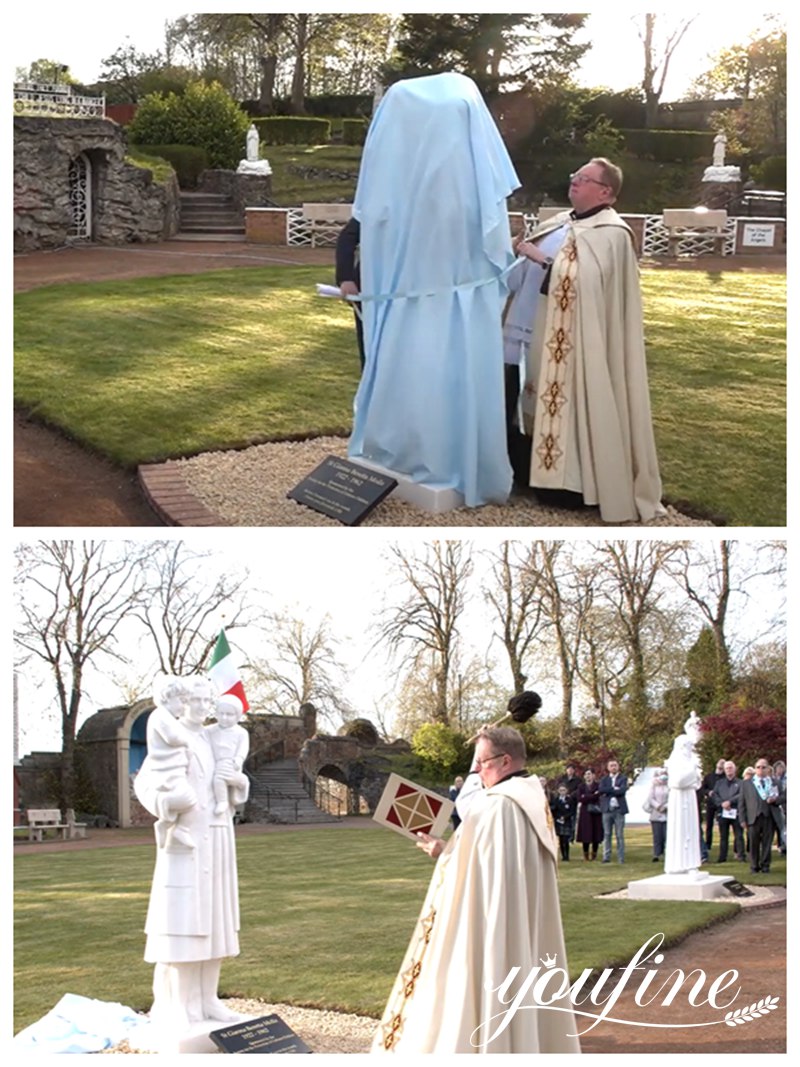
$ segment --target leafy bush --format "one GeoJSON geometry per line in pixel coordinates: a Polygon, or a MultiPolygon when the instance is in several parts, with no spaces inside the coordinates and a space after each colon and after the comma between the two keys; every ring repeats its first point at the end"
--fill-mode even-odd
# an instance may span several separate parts
{"type": "Polygon", "coordinates": [[[774,708],[738,707],[729,704],[718,712],[708,715],[702,720],[703,730],[699,746],[704,766],[714,766],[720,758],[733,760],[737,765],[739,775],[747,764],[754,765],[758,757],[765,757],[770,762],[786,757],[786,715],[774,708]]]}
{"type": "Polygon", "coordinates": [[[469,757],[463,736],[444,723],[439,722],[433,723],[423,723],[415,732],[411,742],[413,753],[421,758],[430,769],[431,773],[444,779],[452,776],[456,770],[469,762],[469,757]]]}
{"type": "Polygon", "coordinates": [[[178,178],[179,186],[183,189],[193,189],[197,187],[199,175],[208,168],[208,156],[205,149],[195,146],[172,144],[136,145],[137,150],[145,155],[165,161],[173,168],[178,178]]]}
{"type": "Polygon", "coordinates": [[[330,120],[322,118],[273,116],[253,120],[264,143],[271,145],[302,144],[327,144],[330,139],[330,120]]]}
{"type": "Polygon", "coordinates": [[[366,121],[362,119],[343,119],[341,126],[343,143],[347,145],[363,145],[365,141],[368,125],[366,121]]]}
{"type": "Polygon", "coordinates": [[[787,185],[787,165],[786,156],[769,156],[760,163],[751,166],[751,176],[757,183],[759,187],[770,190],[786,191],[787,185]]]}
{"type": "Polygon", "coordinates": [[[199,81],[191,83],[181,95],[156,93],[145,97],[140,103],[135,117],[128,129],[129,137],[134,143],[152,145],[189,145],[205,149],[210,168],[233,169],[244,156],[248,118],[235,101],[219,83],[206,84],[199,81]]]}

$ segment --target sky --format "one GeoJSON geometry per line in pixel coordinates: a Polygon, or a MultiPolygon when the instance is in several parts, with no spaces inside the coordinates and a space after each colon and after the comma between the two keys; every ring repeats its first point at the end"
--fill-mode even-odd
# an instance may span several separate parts
{"type": "MultiPolygon", "coordinates": [[[[398,541],[407,551],[431,541],[430,531],[403,531],[401,535],[343,528],[321,531],[312,529],[225,532],[183,531],[176,537],[197,551],[213,549],[217,557],[211,565],[216,573],[237,564],[250,570],[252,588],[260,592],[264,612],[282,609],[316,623],[327,613],[331,616],[333,633],[343,642],[338,654],[346,666],[345,692],[359,715],[374,719],[375,702],[391,707],[398,684],[390,669],[385,649],[373,650],[375,613],[393,592],[395,573],[387,557],[388,546],[398,541]]],[[[20,757],[32,750],[57,751],[60,747],[59,728],[51,710],[56,706],[50,678],[38,682],[31,668],[19,671],[20,757]]],[[[496,659],[495,680],[502,685],[511,684],[506,657],[498,642],[492,639],[494,624],[476,596],[466,617],[465,636],[474,654],[496,659]]],[[[735,652],[740,650],[744,641],[756,639],[766,630],[768,614],[776,607],[775,596],[764,595],[745,602],[735,596],[731,608],[731,639],[735,652]]],[[[111,678],[92,673],[87,676],[81,724],[93,711],[125,702],[111,678]]],[[[539,659],[540,676],[530,678],[528,686],[543,695],[543,716],[559,713],[561,691],[539,659]]],[[[477,531],[469,539],[477,576],[487,570],[486,551],[495,551],[504,537],[503,531],[477,531]]],[[[257,630],[232,629],[228,635],[235,657],[263,656],[266,650],[257,630]]],[[[133,659],[137,672],[145,671],[144,654],[123,639],[122,650],[133,659]]],[[[221,615],[208,621],[206,637],[213,637],[226,620],[221,615]]]]}
{"type": "MultiPolygon", "coordinates": [[[[177,4],[100,5],[89,3],[76,9],[68,5],[43,3],[36,6],[37,18],[17,18],[10,39],[3,43],[5,66],[12,78],[18,66],[27,66],[36,59],[45,58],[68,64],[74,77],[88,84],[98,79],[103,60],[128,40],[139,52],[152,53],[163,49],[164,21],[198,10],[237,11],[241,6],[222,2],[188,9],[177,4]]],[[[621,90],[637,84],[641,76],[641,45],[631,16],[638,8],[623,5],[601,15],[592,12],[580,39],[594,42],[578,76],[582,84],[621,90]]],[[[764,16],[743,4],[725,7],[706,5],[675,53],[665,88],[664,101],[680,98],[694,78],[706,67],[706,57],[733,43],[746,39],[752,30],[763,28],[764,16]]],[[[674,21],[697,7],[677,7],[666,17],[674,21]]],[[[357,13],[363,5],[348,5],[350,13],[357,13]]],[[[566,6],[585,11],[589,4],[566,6]]],[[[467,5],[453,4],[451,10],[460,10],[467,5]]],[[[365,13],[373,10],[373,4],[364,4],[365,13]]],[[[503,9],[513,11],[516,5],[508,4],[503,9]]],[[[322,10],[326,5],[317,4],[313,9],[322,10]]],[[[412,6],[404,6],[403,11],[414,11],[412,6]]]]}

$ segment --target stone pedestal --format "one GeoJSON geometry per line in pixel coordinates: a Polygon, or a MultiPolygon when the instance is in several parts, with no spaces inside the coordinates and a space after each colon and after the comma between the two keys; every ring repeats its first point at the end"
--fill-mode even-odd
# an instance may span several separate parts
{"type": "MultiPolygon", "coordinates": [[[[217,1053],[221,1051],[209,1036],[211,1032],[228,1028],[234,1024],[218,1020],[204,1020],[191,1024],[183,1030],[162,1029],[147,1023],[142,1025],[130,1036],[129,1043],[132,1048],[139,1052],[163,1054],[196,1054],[217,1053]]],[[[241,1015],[237,1021],[245,1022],[255,1017],[241,1015]]]]}
{"type": "Polygon", "coordinates": [[[739,167],[730,165],[716,166],[712,165],[706,168],[703,175],[701,189],[701,197],[703,206],[713,209],[723,208],[727,209],[741,195],[742,189],[741,171],[739,167]]]}
{"type": "Polygon", "coordinates": [[[724,887],[724,883],[729,880],[726,876],[713,876],[701,871],[693,871],[680,874],[662,874],[657,876],[628,883],[628,899],[649,900],[675,900],[698,901],[726,898],[731,899],[729,893],[724,887]]]}
{"type": "Polygon", "coordinates": [[[392,497],[403,501],[433,514],[440,514],[464,506],[464,497],[457,490],[436,487],[413,481],[409,476],[390,470],[362,457],[353,457],[353,461],[382,475],[396,480],[398,485],[392,492],[392,497]]]}

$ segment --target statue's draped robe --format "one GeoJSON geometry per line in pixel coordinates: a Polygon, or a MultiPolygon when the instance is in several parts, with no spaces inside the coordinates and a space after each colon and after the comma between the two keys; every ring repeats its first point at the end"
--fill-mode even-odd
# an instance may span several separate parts
{"type": "Polygon", "coordinates": [[[523,404],[527,432],[533,436],[529,483],[534,487],[581,492],[587,505],[598,505],[605,522],[647,521],[663,512],[659,472],[652,424],[643,333],[639,270],[631,231],[616,211],[610,208],[576,221],[566,213],[556,216],[532,232],[532,241],[566,224],[568,232],[552,266],[545,314],[539,311],[535,334],[529,350],[523,404]]]}
{"type": "MultiPolygon", "coordinates": [[[[190,832],[195,848],[188,848],[176,843],[158,849],[145,928],[147,935],[144,960],[153,963],[193,962],[239,955],[239,914],[237,868],[234,834],[231,811],[216,816],[213,789],[215,762],[207,731],[204,727],[200,732],[192,733],[186,781],[196,794],[197,804],[179,817],[180,824],[190,832]]],[[[135,781],[136,795],[151,813],[158,813],[160,775],[151,775],[147,757],[135,781]]],[[[247,800],[247,788],[230,786],[230,797],[232,806],[247,800]]]]}
{"type": "Polygon", "coordinates": [[[513,480],[506,447],[501,314],[507,289],[501,274],[513,263],[506,198],[520,184],[496,127],[472,80],[450,73],[398,82],[387,91],[372,121],[363,153],[353,211],[360,224],[362,310],[365,342],[365,365],[356,398],[349,454],[352,459],[364,458],[426,485],[460,491],[469,506],[506,500],[513,480]]]}
{"type": "Polygon", "coordinates": [[[424,1053],[495,1053],[580,1052],[576,1024],[568,999],[556,1001],[557,1010],[535,1007],[529,995],[503,1031],[493,1037],[509,1005],[500,1003],[495,990],[505,982],[512,967],[521,968],[512,993],[536,966],[545,969],[545,959],[555,957],[555,967],[568,971],[561,922],[556,870],[556,841],[549,809],[538,778],[512,777],[474,797],[457,832],[449,840],[438,861],[416,926],[373,1043],[373,1052],[424,1053]]]}

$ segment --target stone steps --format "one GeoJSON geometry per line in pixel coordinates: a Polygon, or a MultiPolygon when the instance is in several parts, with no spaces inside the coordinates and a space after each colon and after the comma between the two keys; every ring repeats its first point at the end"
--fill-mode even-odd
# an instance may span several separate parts
{"type": "Polygon", "coordinates": [[[237,236],[245,233],[244,221],[241,214],[235,207],[231,198],[220,194],[198,193],[180,193],[180,225],[179,234],[207,234],[216,236],[225,235],[237,236]]]}
{"type": "Polygon", "coordinates": [[[286,824],[337,822],[337,818],[318,808],[307,794],[299,776],[298,760],[294,759],[273,761],[256,772],[248,772],[250,780],[250,794],[245,811],[246,818],[252,822],[269,822],[286,824]]]}

